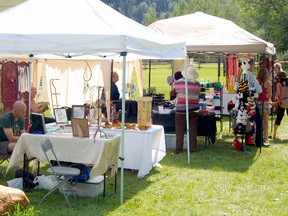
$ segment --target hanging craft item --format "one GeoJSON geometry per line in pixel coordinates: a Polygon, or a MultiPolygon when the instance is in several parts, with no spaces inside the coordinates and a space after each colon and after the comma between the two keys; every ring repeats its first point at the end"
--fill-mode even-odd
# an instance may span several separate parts
{"type": "Polygon", "coordinates": [[[83,75],[84,85],[83,94],[86,94],[89,90],[89,81],[91,80],[92,76],[92,71],[90,66],[87,61],[85,61],[86,63],[86,67],[83,75]],[[89,68],[89,75],[86,74],[87,68],[89,68]]]}
{"type": "Polygon", "coordinates": [[[238,76],[238,67],[239,69],[238,61],[235,55],[233,54],[227,56],[227,67],[226,84],[227,92],[230,93],[234,93],[236,92],[234,88],[237,76],[238,76]]]}
{"type": "Polygon", "coordinates": [[[28,92],[29,90],[29,86],[28,81],[29,83],[28,74],[29,67],[28,64],[26,62],[22,62],[18,64],[18,91],[22,93],[24,92],[28,92]]]}

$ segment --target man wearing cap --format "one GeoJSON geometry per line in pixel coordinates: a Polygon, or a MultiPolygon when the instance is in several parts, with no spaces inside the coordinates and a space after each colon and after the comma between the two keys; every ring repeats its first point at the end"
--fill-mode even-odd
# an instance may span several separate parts
{"type": "Polygon", "coordinates": [[[4,155],[6,155],[12,153],[16,143],[18,140],[21,134],[25,132],[24,125],[24,116],[26,113],[26,108],[27,110],[25,103],[19,100],[13,104],[13,107],[11,112],[9,112],[5,113],[4,115],[0,116],[0,153],[4,155]]]}
{"type": "Polygon", "coordinates": [[[174,87],[177,94],[176,103],[176,116],[175,120],[176,134],[176,149],[174,154],[178,154],[182,152],[183,148],[183,143],[186,124],[186,102],[185,81],[185,76],[187,79],[188,91],[188,101],[189,123],[189,134],[190,144],[189,142],[190,149],[190,153],[196,152],[197,144],[197,125],[199,116],[197,111],[199,110],[199,106],[200,84],[196,80],[199,75],[196,71],[193,65],[187,68],[187,78],[184,70],[182,73],[183,78],[181,78],[174,83],[174,87]]]}

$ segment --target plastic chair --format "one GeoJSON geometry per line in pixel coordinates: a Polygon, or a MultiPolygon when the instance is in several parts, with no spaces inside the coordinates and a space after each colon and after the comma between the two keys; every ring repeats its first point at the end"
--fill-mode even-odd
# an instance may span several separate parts
{"type": "Polygon", "coordinates": [[[63,188],[64,184],[68,185],[67,182],[70,178],[76,176],[80,174],[80,169],[76,168],[61,166],[59,161],[53,149],[53,146],[51,142],[48,138],[46,138],[41,141],[41,147],[50,166],[47,170],[48,173],[54,175],[57,181],[57,185],[48,192],[40,201],[38,205],[41,205],[44,199],[52,193],[59,188],[65,199],[69,207],[71,207],[70,203],[68,199],[69,195],[72,194],[74,195],[72,190],[69,186],[70,189],[68,190],[63,188]],[[52,159],[49,159],[47,153],[49,151],[51,151],[58,165],[59,166],[53,166],[50,161],[52,159]]]}

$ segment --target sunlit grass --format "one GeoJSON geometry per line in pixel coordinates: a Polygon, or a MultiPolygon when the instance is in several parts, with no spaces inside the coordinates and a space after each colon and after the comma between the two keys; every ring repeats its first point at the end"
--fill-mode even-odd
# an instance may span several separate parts
{"type": "MultiPolygon", "coordinates": [[[[287,128],[288,120],[285,116],[279,131],[279,139],[272,141],[270,148],[262,148],[262,152],[257,147],[246,147],[247,152],[239,152],[234,150],[231,145],[233,138],[228,131],[228,117],[225,118],[223,133],[218,133],[216,143],[205,148],[203,137],[198,137],[198,147],[199,151],[195,154],[191,154],[191,164],[187,163],[187,153],[175,156],[171,155],[172,149],[167,149],[167,154],[161,162],[162,168],[154,168],[145,178],[139,179],[129,170],[125,170],[124,177],[124,204],[120,206],[119,185],[117,194],[105,199],[101,196],[96,198],[81,198],[77,200],[70,198],[72,208],[68,209],[62,195],[58,192],[50,195],[42,205],[38,207],[37,204],[46,191],[40,191],[36,190],[26,193],[35,209],[40,211],[39,215],[288,215],[288,176],[287,171],[288,141],[287,128]]],[[[41,166],[41,172],[45,172],[46,167],[41,166]]],[[[7,178],[13,178],[12,170],[7,178]]],[[[6,168],[7,164],[3,164],[0,169],[6,168]]],[[[1,184],[7,185],[2,177],[1,184]]]]}

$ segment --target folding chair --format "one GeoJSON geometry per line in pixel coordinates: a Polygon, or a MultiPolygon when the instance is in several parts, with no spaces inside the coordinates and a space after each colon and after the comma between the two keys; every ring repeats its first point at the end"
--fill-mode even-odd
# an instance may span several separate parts
{"type": "Polygon", "coordinates": [[[69,207],[71,207],[70,203],[68,199],[68,198],[71,193],[73,194],[71,187],[69,191],[63,189],[64,184],[66,184],[69,179],[80,174],[80,169],[76,168],[61,166],[57,157],[53,149],[53,146],[51,142],[48,138],[46,138],[41,141],[41,147],[50,166],[47,170],[48,173],[54,175],[57,181],[57,185],[48,192],[40,201],[38,205],[41,205],[44,199],[52,193],[59,188],[65,199],[69,207]],[[53,166],[50,161],[47,154],[48,151],[51,151],[58,165],[59,166],[53,166]]]}
{"type": "MultiPolygon", "coordinates": [[[[7,154],[6,156],[6,154],[4,155],[0,153],[0,165],[4,163],[5,161],[9,162],[9,157],[10,159],[11,154],[7,154]]],[[[1,170],[1,173],[5,179],[6,175],[6,170],[4,169],[5,170],[1,170]]]]}

